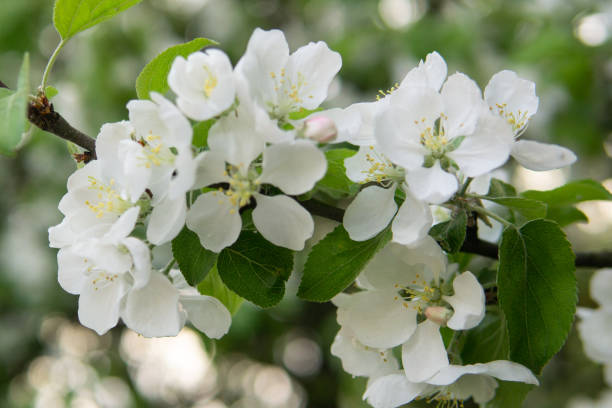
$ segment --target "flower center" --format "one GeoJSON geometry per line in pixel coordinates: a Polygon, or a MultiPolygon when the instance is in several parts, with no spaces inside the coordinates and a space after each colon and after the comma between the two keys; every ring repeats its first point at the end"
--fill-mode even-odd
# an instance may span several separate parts
{"type": "MultiPolygon", "coordinates": [[[[253,165],[250,165],[246,172],[242,170],[242,166],[229,166],[229,169],[225,173],[225,175],[230,177],[228,189],[219,188],[218,192],[214,192],[215,196],[218,193],[223,194],[229,201],[233,208],[230,209],[230,214],[234,214],[239,209],[249,204],[253,194],[259,191],[260,187],[260,182],[258,179],[259,174],[255,169],[253,165]]],[[[224,200],[220,199],[218,204],[223,204],[224,200]]]]}
{"type": "Polygon", "coordinates": [[[284,67],[278,72],[270,72],[269,74],[274,83],[274,89],[277,94],[277,103],[268,103],[270,116],[275,119],[286,121],[286,116],[292,112],[298,111],[304,101],[303,97],[313,98],[313,95],[303,95],[303,89],[307,84],[304,76],[301,72],[297,72],[295,81],[287,77],[284,67]]]}
{"type": "Polygon", "coordinates": [[[411,307],[420,314],[423,315],[428,307],[433,306],[438,306],[441,304],[442,294],[441,289],[429,283],[422,278],[420,274],[416,274],[414,279],[408,287],[396,283],[394,286],[398,291],[397,295],[393,298],[396,300],[402,299],[404,307],[411,307]]]}
{"type": "Polygon", "coordinates": [[[405,172],[403,169],[396,166],[392,163],[383,155],[374,150],[374,146],[370,146],[370,152],[366,154],[366,159],[370,165],[370,169],[361,171],[367,177],[360,183],[362,184],[370,182],[375,182],[381,184],[391,184],[388,182],[400,182],[404,180],[405,172]]]}
{"type": "Polygon", "coordinates": [[[170,149],[163,144],[161,136],[150,134],[138,142],[143,146],[143,156],[139,157],[143,161],[146,168],[151,168],[151,166],[160,166],[164,164],[174,164],[175,156],[170,149]]]}
{"type": "Polygon", "coordinates": [[[121,214],[131,207],[131,204],[127,201],[121,198],[120,194],[114,189],[115,180],[111,179],[108,185],[103,184],[93,176],[89,176],[88,178],[90,185],[88,189],[97,191],[96,196],[97,200],[86,200],[85,205],[96,214],[96,218],[102,218],[106,213],[121,214]]]}
{"type": "MultiPolygon", "coordinates": [[[[119,274],[111,274],[104,270],[98,269],[92,265],[87,268],[87,272],[90,276],[92,285],[96,291],[104,288],[108,286],[114,282],[119,278],[119,274]]],[[[88,264],[90,262],[88,258],[84,258],[84,263],[88,264]]]]}
{"type": "Polygon", "coordinates": [[[528,120],[528,111],[523,111],[519,109],[516,113],[508,111],[506,103],[501,104],[496,102],[495,106],[489,106],[490,111],[497,110],[497,113],[511,125],[515,133],[519,132],[526,127],[528,120]]]}
{"type": "Polygon", "coordinates": [[[206,97],[209,98],[211,97],[213,90],[217,87],[218,83],[218,79],[217,78],[213,73],[208,66],[204,65],[206,66],[203,67],[207,74],[208,75],[204,82],[204,92],[206,97]]]}
{"type": "MultiPolygon", "coordinates": [[[[427,404],[431,404],[436,403],[435,408],[464,408],[464,404],[463,400],[457,399],[451,391],[445,385],[434,390],[432,394],[424,398],[427,404]]],[[[417,397],[416,400],[422,399],[424,397],[417,397]]]]}

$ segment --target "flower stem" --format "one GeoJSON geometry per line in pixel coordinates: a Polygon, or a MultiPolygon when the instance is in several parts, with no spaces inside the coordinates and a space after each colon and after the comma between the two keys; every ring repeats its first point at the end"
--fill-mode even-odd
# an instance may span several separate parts
{"type": "Polygon", "coordinates": [[[507,227],[512,226],[513,224],[502,217],[482,207],[478,206],[470,206],[470,209],[478,213],[486,216],[495,220],[499,222],[503,225],[507,227]]]}
{"type": "Polygon", "coordinates": [[[163,274],[167,276],[168,276],[169,272],[175,264],[176,263],[176,259],[174,258],[173,257],[167,265],[166,265],[162,271],[163,274]]]}
{"type": "Polygon", "coordinates": [[[65,40],[62,39],[54,51],[49,60],[44,71],[40,87],[43,92],[45,90],[50,72],[52,69],[55,62],[60,51],[66,43],[65,40]]]}

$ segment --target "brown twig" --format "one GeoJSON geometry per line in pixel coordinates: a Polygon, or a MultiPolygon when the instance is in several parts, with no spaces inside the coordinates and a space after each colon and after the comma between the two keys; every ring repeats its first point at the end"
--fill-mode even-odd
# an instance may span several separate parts
{"type": "Polygon", "coordinates": [[[8,90],[8,86],[6,85],[1,81],[0,82],[0,87],[3,88],[7,88],[8,90]]]}

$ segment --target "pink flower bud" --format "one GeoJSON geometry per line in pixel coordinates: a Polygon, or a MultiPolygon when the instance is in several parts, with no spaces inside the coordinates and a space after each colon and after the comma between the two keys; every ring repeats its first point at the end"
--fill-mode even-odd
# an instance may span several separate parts
{"type": "Polygon", "coordinates": [[[445,326],[448,321],[454,312],[445,307],[439,306],[435,306],[433,307],[429,307],[425,309],[425,316],[430,320],[441,326],[445,326]]]}
{"type": "Polygon", "coordinates": [[[337,135],[337,129],[335,123],[329,118],[325,116],[314,116],[306,119],[303,133],[306,138],[322,143],[326,143],[335,139],[337,135]]]}

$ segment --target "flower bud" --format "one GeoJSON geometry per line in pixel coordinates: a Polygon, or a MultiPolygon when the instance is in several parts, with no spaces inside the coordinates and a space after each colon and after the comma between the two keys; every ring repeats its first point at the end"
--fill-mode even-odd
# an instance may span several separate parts
{"type": "Polygon", "coordinates": [[[446,324],[451,317],[453,313],[452,311],[445,307],[439,306],[435,306],[433,307],[429,307],[425,309],[425,316],[430,320],[441,326],[446,326],[446,324]]]}
{"type": "Polygon", "coordinates": [[[337,129],[335,123],[329,118],[325,116],[314,116],[306,119],[303,132],[304,136],[309,139],[322,143],[332,142],[337,137],[337,129]]]}

